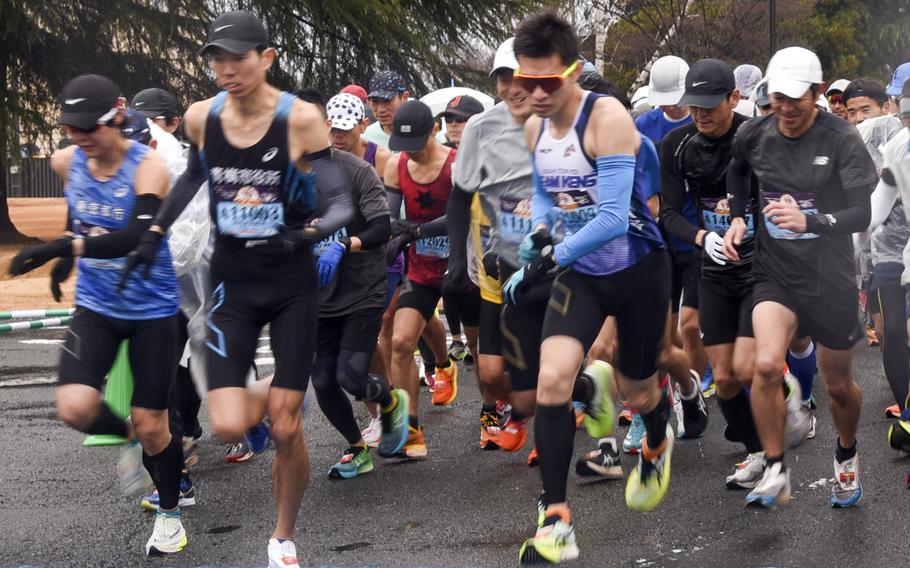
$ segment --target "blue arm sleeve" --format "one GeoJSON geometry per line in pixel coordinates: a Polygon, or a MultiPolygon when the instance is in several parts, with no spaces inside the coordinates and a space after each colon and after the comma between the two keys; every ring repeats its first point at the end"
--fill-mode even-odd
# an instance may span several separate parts
{"type": "Polygon", "coordinates": [[[532,160],[532,178],[534,185],[534,191],[531,202],[532,216],[532,230],[541,224],[549,226],[550,211],[553,206],[552,198],[548,194],[544,187],[538,171],[532,160]]]}
{"type": "Polygon", "coordinates": [[[636,163],[634,156],[626,154],[597,157],[597,170],[598,207],[597,215],[577,232],[565,239],[555,247],[556,262],[561,266],[569,266],[580,258],[600,248],[610,241],[626,233],[629,226],[629,215],[636,163]]]}

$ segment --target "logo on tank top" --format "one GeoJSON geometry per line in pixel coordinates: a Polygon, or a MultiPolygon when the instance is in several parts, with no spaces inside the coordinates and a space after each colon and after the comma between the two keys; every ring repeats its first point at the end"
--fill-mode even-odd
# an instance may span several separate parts
{"type": "Polygon", "coordinates": [[[277,147],[273,147],[267,151],[262,157],[262,162],[267,162],[271,160],[276,156],[278,152],[278,148],[277,147]]]}
{"type": "Polygon", "coordinates": [[[564,152],[564,158],[567,158],[575,154],[576,150],[574,144],[570,144],[566,149],[564,152]]]}
{"type": "Polygon", "coordinates": [[[130,188],[127,186],[123,186],[119,188],[117,188],[114,192],[114,197],[117,198],[122,198],[129,194],[130,188]]]}
{"type": "Polygon", "coordinates": [[[432,197],[431,192],[422,192],[418,191],[418,195],[416,201],[422,209],[433,209],[434,200],[432,197]]]}

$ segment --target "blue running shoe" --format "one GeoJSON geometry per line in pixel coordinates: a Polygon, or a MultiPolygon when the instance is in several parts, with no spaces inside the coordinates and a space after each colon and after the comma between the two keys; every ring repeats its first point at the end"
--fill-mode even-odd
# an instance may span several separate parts
{"type": "Polygon", "coordinates": [[[860,469],[859,465],[858,455],[843,462],[834,461],[835,483],[832,488],[831,503],[834,508],[844,508],[851,507],[859,503],[862,497],[862,488],[859,477],[859,473],[860,469]]]}
{"type": "Polygon", "coordinates": [[[264,420],[249,429],[246,434],[246,439],[250,449],[256,454],[259,454],[265,451],[268,447],[270,440],[270,431],[268,425],[264,420]]]}
{"type": "MultiPolygon", "coordinates": [[[[180,485],[180,489],[178,507],[182,508],[196,505],[194,485],[188,476],[181,476],[180,485]]],[[[159,493],[157,489],[148,496],[141,499],[140,504],[140,508],[146,511],[157,511],[159,507],[160,503],[159,493]]]]}
{"type": "Polygon", "coordinates": [[[705,398],[708,398],[714,395],[716,389],[714,380],[713,369],[709,363],[704,374],[701,379],[701,390],[705,398]]]}
{"type": "Polygon", "coordinates": [[[645,426],[641,418],[639,413],[636,412],[633,416],[631,425],[623,442],[623,452],[630,454],[638,454],[641,450],[642,444],[642,440],[646,432],[645,426]]]}
{"type": "Polygon", "coordinates": [[[783,469],[783,463],[778,462],[766,467],[760,481],[756,484],[754,488],[746,497],[746,505],[758,506],[766,508],[773,509],[788,503],[791,495],[790,472],[783,469]]]}
{"type": "Polygon", "coordinates": [[[409,395],[402,389],[393,389],[393,395],[396,400],[395,406],[389,410],[381,410],[380,420],[381,426],[381,435],[378,447],[378,454],[383,457],[392,457],[400,453],[408,439],[409,395]]]}

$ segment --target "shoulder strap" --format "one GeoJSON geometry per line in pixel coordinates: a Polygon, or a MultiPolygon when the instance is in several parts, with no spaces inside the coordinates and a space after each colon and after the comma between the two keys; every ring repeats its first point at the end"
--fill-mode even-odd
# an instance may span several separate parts
{"type": "Polygon", "coordinates": [[[276,109],[276,117],[283,120],[287,119],[294,102],[297,98],[295,95],[282,91],[276,109]]]}
{"type": "Polygon", "coordinates": [[[213,118],[217,118],[222,111],[228,94],[227,91],[220,91],[213,99],[209,111],[209,117],[213,118]]]}
{"type": "Polygon", "coordinates": [[[410,177],[407,168],[407,162],[408,158],[406,153],[402,152],[399,156],[398,165],[398,187],[403,189],[402,186],[402,181],[406,179],[410,181],[410,177]]]}
{"type": "Polygon", "coordinates": [[[584,156],[592,167],[596,167],[596,162],[588,153],[584,147],[584,136],[587,125],[589,121],[594,104],[600,98],[604,96],[593,92],[586,92],[586,98],[583,104],[574,128],[578,139],[578,142],[584,156]]]}

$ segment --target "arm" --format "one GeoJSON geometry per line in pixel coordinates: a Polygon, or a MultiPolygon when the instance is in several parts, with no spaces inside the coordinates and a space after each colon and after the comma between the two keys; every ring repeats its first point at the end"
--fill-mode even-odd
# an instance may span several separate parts
{"type": "Polygon", "coordinates": [[[321,201],[325,206],[318,225],[306,227],[303,231],[313,240],[318,240],[333,233],[345,225],[352,219],[354,212],[351,195],[340,167],[333,159],[327,148],[302,158],[310,165],[312,173],[316,176],[316,190],[321,201]]]}
{"type": "Polygon", "coordinates": [[[532,222],[532,226],[534,230],[543,229],[549,230],[550,211],[553,206],[553,201],[544,187],[542,181],[532,158],[532,178],[534,185],[534,192],[531,200],[532,222]]]}
{"type": "Polygon", "coordinates": [[[449,237],[449,249],[448,272],[459,275],[467,272],[467,245],[470,222],[470,211],[472,195],[455,186],[451,192],[447,206],[447,213],[446,218],[449,237]]]}
{"type": "Polygon", "coordinates": [[[887,168],[882,171],[882,176],[876,188],[871,197],[871,220],[868,228],[864,231],[854,234],[854,252],[861,251],[866,242],[878,227],[882,225],[890,213],[896,201],[898,194],[898,189],[894,183],[893,175],[887,168]]]}
{"type": "Polygon", "coordinates": [[[378,175],[373,168],[365,167],[357,170],[354,177],[355,183],[365,191],[360,192],[359,207],[361,213],[367,221],[367,227],[359,233],[350,237],[350,251],[368,250],[382,246],[388,241],[390,234],[390,223],[388,205],[384,186],[378,175]]]}
{"type": "Polygon", "coordinates": [[[685,183],[679,169],[679,163],[676,155],[679,139],[671,134],[661,143],[660,162],[661,200],[660,218],[664,226],[670,233],[686,242],[700,246],[704,230],[691,223],[682,212],[686,198],[685,183]]]}

